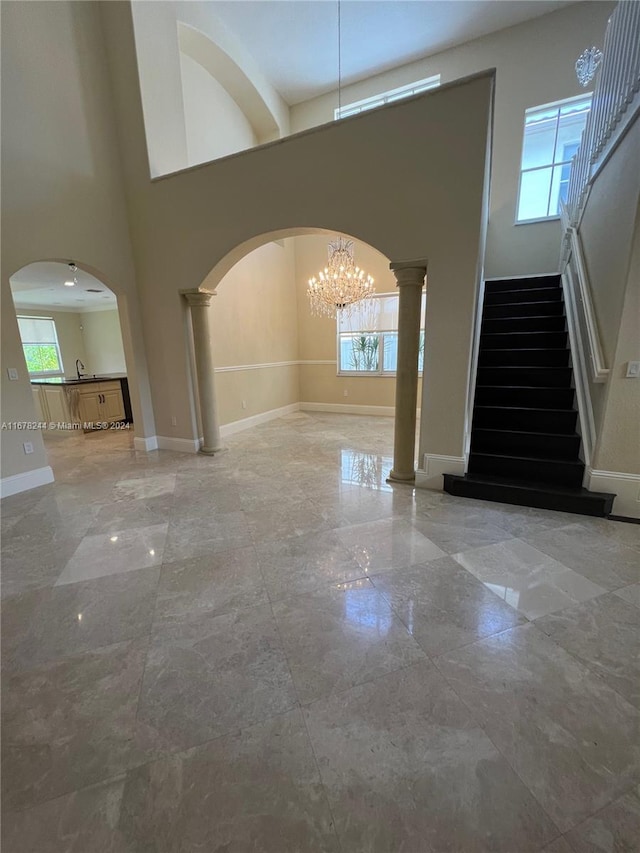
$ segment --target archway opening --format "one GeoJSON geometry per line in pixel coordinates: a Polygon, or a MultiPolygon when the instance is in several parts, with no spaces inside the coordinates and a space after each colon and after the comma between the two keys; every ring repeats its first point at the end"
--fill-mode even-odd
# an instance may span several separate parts
{"type": "Polygon", "coordinates": [[[317,228],[283,230],[260,236],[227,254],[202,282],[202,289],[216,294],[210,306],[211,353],[215,371],[216,400],[223,441],[249,427],[274,422],[263,430],[271,442],[291,440],[290,429],[279,433],[276,427],[284,421],[318,440],[312,443],[314,454],[338,453],[345,482],[360,480],[383,489],[391,465],[396,385],[398,327],[398,291],[388,258],[372,246],[349,235],[317,228]],[[375,279],[372,298],[332,317],[313,315],[307,296],[308,281],[327,265],[329,242],[339,236],[353,241],[355,263],[375,279]]]}
{"type": "Polygon", "coordinates": [[[32,388],[36,414],[46,445],[52,441],[93,432],[123,431],[133,443],[133,415],[128,379],[129,374],[121,326],[117,295],[98,278],[72,261],[46,260],[27,264],[9,278],[26,368],[32,388]]]}

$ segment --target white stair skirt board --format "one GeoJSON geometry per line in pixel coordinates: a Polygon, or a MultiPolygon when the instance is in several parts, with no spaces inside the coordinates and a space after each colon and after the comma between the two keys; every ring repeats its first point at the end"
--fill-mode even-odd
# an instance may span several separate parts
{"type": "Polygon", "coordinates": [[[442,491],[443,487],[443,474],[447,473],[449,474],[464,475],[466,466],[466,461],[464,457],[460,457],[432,454],[425,454],[423,461],[423,468],[416,470],[415,487],[442,491]]]}
{"type": "Polygon", "coordinates": [[[616,497],[613,504],[612,515],[621,516],[631,518],[640,518],[640,475],[629,473],[587,469],[586,488],[592,491],[614,493],[616,497]]]}
{"type": "Polygon", "coordinates": [[[0,497],[3,498],[7,497],[54,482],[54,475],[51,466],[45,466],[30,471],[6,477],[0,480],[0,497]]]}

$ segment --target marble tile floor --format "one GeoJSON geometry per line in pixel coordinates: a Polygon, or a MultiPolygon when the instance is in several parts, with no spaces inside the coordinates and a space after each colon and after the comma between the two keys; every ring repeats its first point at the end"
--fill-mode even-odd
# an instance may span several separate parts
{"type": "Polygon", "coordinates": [[[640,841],[640,526],[470,500],[386,483],[393,437],[391,419],[298,413],[228,438],[228,452],[214,458],[168,452],[137,453],[126,432],[47,438],[56,483],[2,501],[2,853],[397,853],[638,853],[640,841]]]}

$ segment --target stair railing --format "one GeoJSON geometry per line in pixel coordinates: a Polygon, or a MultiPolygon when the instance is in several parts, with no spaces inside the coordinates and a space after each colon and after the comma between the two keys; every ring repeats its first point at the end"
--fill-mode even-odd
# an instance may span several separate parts
{"type": "Polygon", "coordinates": [[[640,110],[640,3],[635,0],[622,0],[616,7],[609,20],[604,40],[602,61],[594,88],[591,109],[586,122],[580,146],[573,160],[563,215],[564,224],[574,228],[578,226],[592,180],[618,143],[627,128],[640,110]]]}

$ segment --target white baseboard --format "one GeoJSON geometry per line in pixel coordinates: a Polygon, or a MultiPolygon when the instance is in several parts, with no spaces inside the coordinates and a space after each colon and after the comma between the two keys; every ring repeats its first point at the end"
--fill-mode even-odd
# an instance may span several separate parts
{"type": "Polygon", "coordinates": [[[466,461],[464,457],[460,457],[432,454],[425,454],[423,461],[423,468],[416,471],[415,485],[418,488],[437,490],[443,490],[443,474],[447,473],[451,474],[464,475],[466,465],[466,461]]]}
{"type": "Polygon", "coordinates": [[[4,498],[35,488],[54,482],[54,475],[51,466],[46,466],[19,474],[6,477],[0,480],[0,497],[4,498]]]}
{"type": "Polygon", "coordinates": [[[294,403],[282,407],[270,410],[229,423],[221,426],[220,433],[223,438],[229,436],[246,429],[299,411],[301,406],[301,403],[294,403]]]}
{"type": "Polygon", "coordinates": [[[615,493],[616,497],[614,501],[612,514],[634,518],[640,518],[640,475],[636,474],[588,469],[586,487],[592,491],[615,493]]]}
{"type": "MultiPolygon", "coordinates": [[[[381,406],[348,404],[300,402],[300,411],[364,415],[371,416],[393,417],[395,414],[395,407],[391,406],[381,406]]],[[[418,420],[420,416],[420,409],[417,413],[418,420]]]]}
{"type": "Polygon", "coordinates": [[[158,436],[152,436],[150,437],[134,437],[134,449],[137,451],[149,452],[158,449],[158,436]]]}
{"type": "Polygon", "coordinates": [[[164,436],[156,436],[158,449],[189,453],[197,453],[200,447],[202,439],[188,439],[164,436]]]}

